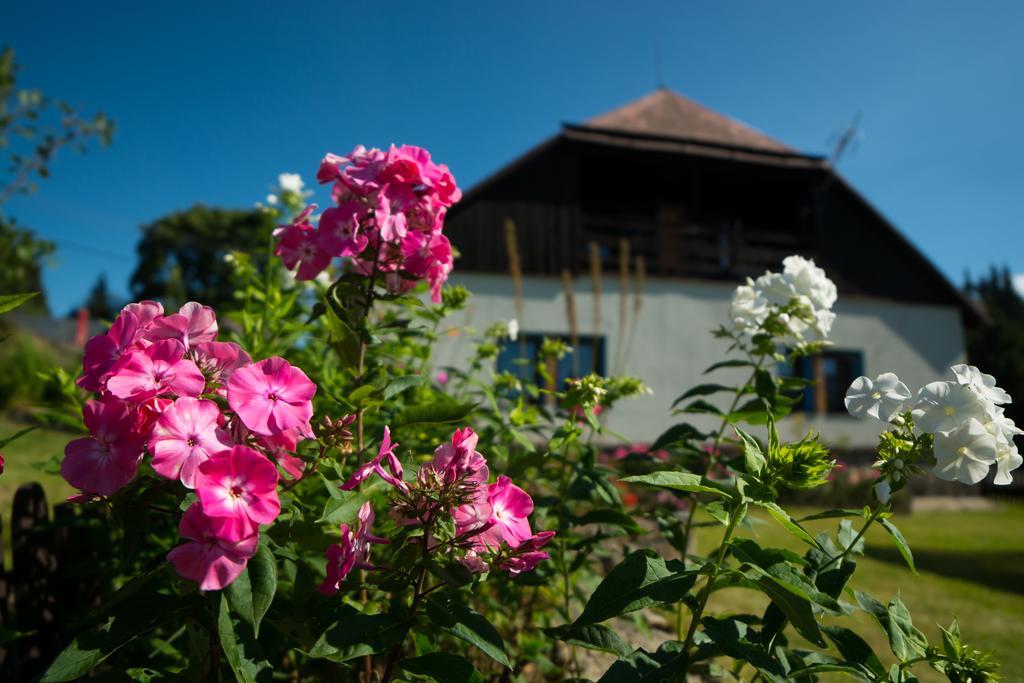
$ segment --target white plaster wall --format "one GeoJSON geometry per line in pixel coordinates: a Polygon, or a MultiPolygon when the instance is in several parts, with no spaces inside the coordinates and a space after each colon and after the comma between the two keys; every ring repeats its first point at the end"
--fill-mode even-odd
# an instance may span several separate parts
{"type": "MultiPolygon", "coordinates": [[[[711,376],[702,376],[703,368],[724,358],[725,342],[711,336],[711,330],[726,322],[732,286],[695,280],[648,279],[639,314],[634,316],[634,296],[630,293],[625,341],[619,337],[619,291],[616,277],[604,279],[601,332],[606,339],[606,367],[609,372],[620,371],[640,377],[653,389],[653,395],[622,402],[607,415],[607,426],[633,440],[650,442],[672,423],[685,420],[710,430],[715,420],[697,415],[671,417],[668,408],[677,396],[694,385],[710,381],[733,385],[747,377],[741,370],[719,370],[711,376]]],[[[865,374],[873,376],[884,371],[895,371],[913,390],[945,375],[949,365],[965,361],[964,342],[958,309],[951,307],[911,304],[859,297],[844,297],[840,291],[832,337],[836,349],[863,351],[865,374]]],[[[462,366],[473,345],[467,327],[481,331],[493,322],[516,317],[512,283],[506,275],[461,274],[450,281],[467,286],[473,293],[469,307],[449,320],[453,328],[436,350],[437,365],[462,366]]],[[[560,279],[532,277],[524,280],[525,314],[519,322],[523,332],[569,334],[564,295],[560,279]]],[[[784,434],[796,439],[809,427],[819,430],[834,447],[874,446],[879,426],[840,415],[808,418],[803,414],[787,419],[781,427],[784,434]]],[[[593,334],[593,301],[589,278],[580,278],[573,285],[579,334],[593,334]]]]}

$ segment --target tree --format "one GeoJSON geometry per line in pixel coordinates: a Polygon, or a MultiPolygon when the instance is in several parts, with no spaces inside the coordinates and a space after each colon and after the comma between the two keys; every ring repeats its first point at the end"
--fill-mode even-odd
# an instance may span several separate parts
{"type": "Polygon", "coordinates": [[[139,261],[131,280],[132,292],[136,300],[158,299],[172,306],[193,300],[216,307],[234,307],[233,265],[224,258],[234,251],[245,252],[256,266],[266,261],[274,219],[266,213],[258,210],[236,210],[216,208],[198,204],[187,210],[173,213],[143,227],[143,236],[137,248],[139,261]]]}
{"type": "MultiPolygon", "coordinates": [[[[115,317],[120,306],[111,300],[105,273],[99,276],[81,306],[88,311],[90,318],[109,321],[115,317]]],[[[69,318],[77,315],[79,307],[75,307],[69,313],[69,318]]]]}
{"type": "MultiPolygon", "coordinates": [[[[0,50],[0,148],[7,157],[4,172],[8,175],[0,176],[0,264],[0,294],[43,291],[41,272],[46,258],[56,251],[54,242],[36,238],[31,230],[19,227],[13,218],[4,216],[2,205],[14,195],[32,194],[37,188],[36,180],[49,177],[51,163],[61,148],[70,147],[84,153],[91,142],[98,140],[103,147],[111,143],[115,123],[101,113],[84,118],[68,103],[50,98],[36,89],[17,89],[17,74],[20,68],[10,47],[0,50]]],[[[39,295],[28,302],[27,307],[46,312],[48,308],[45,295],[39,295]]]]}
{"type": "Polygon", "coordinates": [[[103,147],[111,144],[115,123],[101,112],[89,117],[82,116],[67,102],[52,99],[36,89],[17,89],[16,84],[20,65],[16,62],[14,50],[6,46],[0,53],[0,150],[5,150],[9,160],[7,171],[11,174],[0,183],[0,205],[17,194],[29,194],[38,189],[34,178],[44,179],[50,176],[50,165],[61,148],[70,147],[84,153],[92,141],[98,140],[103,147]]]}
{"type": "Polygon", "coordinates": [[[13,219],[8,219],[0,214],[0,280],[0,294],[8,294],[37,291],[41,294],[34,297],[25,304],[24,310],[33,310],[44,313],[48,311],[47,301],[43,290],[42,269],[46,259],[56,251],[56,245],[52,242],[37,238],[32,230],[19,227],[13,219]]]}
{"type": "MultiPolygon", "coordinates": [[[[968,354],[971,364],[978,366],[982,371],[998,378],[1000,385],[1014,397],[1024,397],[1024,301],[1013,286],[1012,278],[1008,270],[992,268],[988,274],[974,283],[968,282],[966,287],[969,293],[977,297],[985,307],[991,320],[991,325],[967,331],[968,354]]],[[[1006,414],[1020,424],[1024,416],[1019,403],[1015,402],[1006,406],[1006,414]]]]}

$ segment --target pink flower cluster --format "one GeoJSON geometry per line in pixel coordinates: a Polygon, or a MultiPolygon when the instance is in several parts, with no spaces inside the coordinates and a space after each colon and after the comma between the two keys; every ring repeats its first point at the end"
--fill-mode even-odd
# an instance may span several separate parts
{"type": "MultiPolygon", "coordinates": [[[[428,549],[449,548],[460,553],[459,561],[472,572],[484,572],[493,567],[507,571],[513,575],[533,569],[549,555],[541,550],[554,535],[552,531],[533,533],[528,519],[533,510],[533,499],[506,476],[499,476],[495,482],[488,483],[489,471],[486,459],[476,449],[479,438],[470,428],[456,430],[450,442],[436,447],[433,460],[421,467],[414,481],[406,482],[387,427],[377,455],[358,469],[342,486],[342,490],[352,490],[375,473],[395,488],[392,515],[400,526],[431,525],[442,514],[451,516],[455,523],[455,536],[450,543],[440,544],[433,538],[427,538],[428,549]]],[[[355,568],[374,568],[369,561],[370,543],[388,543],[370,532],[374,517],[370,504],[366,503],[361,510],[359,528],[353,531],[348,525],[341,525],[342,540],[328,549],[327,577],[319,590],[328,595],[336,593],[342,580],[355,568]]]]}
{"type": "Polygon", "coordinates": [[[290,224],[281,226],[275,234],[280,238],[275,252],[288,268],[296,268],[298,280],[314,279],[336,257],[349,258],[355,271],[366,275],[381,274],[391,292],[407,291],[423,278],[429,281],[434,300],[439,302],[441,288],[453,266],[451,246],[443,231],[446,212],[462,195],[447,167],[433,162],[425,149],[408,145],[384,150],[358,147],[345,157],[328,154],[321,163],[316,179],[322,184],[333,183],[332,198],[336,205],[324,211],[316,228],[309,219],[316,205],[309,206],[290,224]]]}
{"type": "Polygon", "coordinates": [[[258,526],[273,522],[280,512],[278,465],[293,479],[303,474],[303,461],[294,454],[298,441],[311,437],[312,398],[317,388],[302,371],[278,356],[255,362],[235,343],[217,341],[218,325],[213,309],[191,301],[167,316],[160,303],[145,301],[125,306],[107,333],[90,339],[85,348],[80,386],[99,395],[85,404],[82,417],[91,436],[69,442],[61,468],[64,479],[84,493],[77,500],[112,495],[133,480],[146,453],[157,476],[180,482],[183,494],[193,489],[198,499],[183,515],[178,530],[188,542],[172,550],[168,558],[182,576],[196,581],[205,590],[222,588],[239,575],[258,546],[258,526]]]}

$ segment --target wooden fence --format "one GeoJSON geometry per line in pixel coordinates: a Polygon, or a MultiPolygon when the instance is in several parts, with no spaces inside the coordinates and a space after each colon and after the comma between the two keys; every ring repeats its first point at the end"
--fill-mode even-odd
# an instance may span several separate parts
{"type": "MultiPolygon", "coordinates": [[[[94,515],[70,504],[57,504],[51,520],[45,493],[38,483],[28,483],[18,488],[13,501],[10,533],[11,565],[9,569],[0,566],[0,681],[33,681],[69,641],[74,628],[91,606],[97,605],[102,588],[96,573],[88,569],[96,566],[97,546],[82,528],[94,515]]],[[[5,549],[2,531],[6,527],[0,522],[0,554],[5,549]]]]}

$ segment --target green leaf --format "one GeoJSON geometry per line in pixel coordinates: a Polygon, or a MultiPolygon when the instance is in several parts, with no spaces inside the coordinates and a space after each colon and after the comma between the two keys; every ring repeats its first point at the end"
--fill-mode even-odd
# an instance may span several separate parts
{"type": "Polygon", "coordinates": [[[732,493],[721,484],[714,482],[694,473],[671,471],[658,471],[645,475],[640,475],[623,478],[621,481],[628,483],[638,483],[694,493],[705,493],[728,497],[732,497],[732,493]]]}
{"type": "Polygon", "coordinates": [[[470,414],[476,407],[476,403],[439,402],[422,405],[412,406],[401,412],[390,424],[393,430],[414,425],[433,424],[442,424],[460,421],[470,414]]]}
{"type": "Polygon", "coordinates": [[[877,677],[883,677],[887,674],[884,666],[872,650],[871,646],[852,630],[843,627],[833,626],[823,626],[822,629],[846,661],[852,665],[859,667],[864,667],[877,677]]]}
{"type": "Polygon", "coordinates": [[[757,368],[755,371],[755,391],[760,398],[773,404],[778,390],[773,376],[770,371],[763,368],[757,368]]]}
{"type": "Polygon", "coordinates": [[[355,406],[360,406],[364,401],[375,393],[380,390],[372,384],[366,384],[356,388],[348,395],[347,400],[355,406]]]}
{"type": "Polygon", "coordinates": [[[0,440],[0,449],[5,448],[8,444],[21,437],[33,431],[38,428],[35,426],[30,426],[32,427],[27,427],[20,430],[13,435],[4,439],[0,440]]]}
{"type": "Polygon", "coordinates": [[[800,522],[843,517],[863,517],[863,511],[851,509],[832,509],[806,516],[799,519],[800,522]]]}
{"type": "Polygon", "coordinates": [[[572,521],[572,526],[580,526],[592,524],[604,524],[617,526],[625,530],[631,534],[637,534],[641,533],[645,530],[628,514],[619,510],[607,508],[601,509],[593,509],[581,516],[574,517],[572,521]]]}
{"type": "Polygon", "coordinates": [[[226,588],[225,592],[232,611],[253,629],[254,635],[258,637],[260,624],[271,604],[277,589],[277,565],[274,557],[265,541],[260,543],[257,552],[249,561],[245,570],[226,588]]]}
{"type": "Polygon", "coordinates": [[[484,683],[486,679],[482,675],[467,659],[458,655],[444,652],[434,652],[417,657],[404,660],[401,665],[403,670],[418,677],[425,677],[441,683],[484,683]]]}
{"type": "Polygon", "coordinates": [[[879,521],[888,533],[893,537],[902,556],[913,573],[917,574],[912,552],[905,538],[896,526],[888,518],[880,518],[879,521]]]}
{"type": "Polygon", "coordinates": [[[613,631],[607,627],[600,624],[592,624],[580,625],[571,624],[558,627],[543,629],[547,635],[572,645],[576,645],[590,649],[614,654],[620,657],[626,657],[633,651],[632,647],[613,631]]]}
{"type": "Polygon", "coordinates": [[[596,623],[659,603],[673,603],[681,601],[696,581],[696,572],[683,572],[668,568],[665,561],[650,550],[639,550],[629,555],[607,575],[594,591],[574,625],[579,626],[596,623]]]}
{"type": "Polygon", "coordinates": [[[719,369],[726,368],[749,367],[754,367],[753,363],[749,361],[736,359],[721,361],[713,364],[706,369],[703,374],[708,374],[719,369]]]}
{"type": "Polygon", "coordinates": [[[891,650],[902,661],[914,657],[923,655],[927,645],[927,638],[912,623],[909,613],[898,595],[887,606],[869,595],[858,591],[854,591],[854,596],[861,609],[872,615],[888,636],[891,650]]]}
{"type": "Polygon", "coordinates": [[[790,516],[785,510],[775,503],[768,501],[753,501],[755,505],[763,508],[787,530],[794,536],[815,548],[820,549],[820,546],[815,539],[794,520],[790,516]]]}
{"type": "Polygon", "coordinates": [[[424,375],[404,375],[392,379],[385,387],[382,393],[382,400],[387,400],[412,387],[422,385],[428,378],[424,375]]]}
{"type": "Polygon", "coordinates": [[[59,654],[42,675],[40,682],[47,683],[78,680],[122,647],[166,622],[181,618],[182,612],[192,605],[178,598],[157,594],[148,594],[145,598],[117,604],[102,630],[96,631],[90,627],[79,635],[59,654]]]}
{"type": "Polygon", "coordinates": [[[254,638],[250,634],[246,634],[240,639],[230,615],[227,597],[222,595],[219,611],[217,624],[220,643],[225,657],[235,676],[238,683],[263,683],[271,680],[271,665],[259,654],[259,650],[254,638]]]}
{"type": "Polygon", "coordinates": [[[698,399],[685,407],[677,410],[677,412],[690,413],[710,414],[718,416],[723,415],[723,411],[713,404],[703,399],[698,399]]]}
{"type": "Polygon", "coordinates": [[[804,564],[803,559],[795,553],[786,549],[776,548],[763,548],[752,539],[740,538],[735,538],[730,541],[734,556],[739,560],[766,569],[778,563],[804,564]]]}
{"type": "Polygon", "coordinates": [[[27,293],[0,295],[0,314],[8,312],[20,306],[36,296],[40,292],[31,292],[27,293]]]}
{"type": "Polygon", "coordinates": [[[735,426],[734,429],[741,439],[744,446],[744,457],[745,469],[748,474],[757,475],[761,473],[766,465],[766,461],[763,455],[759,444],[752,436],[735,426]]]}
{"type": "Polygon", "coordinates": [[[339,314],[344,314],[344,309],[334,301],[332,296],[328,296],[328,307],[324,316],[325,325],[329,334],[331,347],[348,368],[358,366],[360,340],[358,336],[339,314]]]}
{"type": "Polygon", "coordinates": [[[681,443],[686,443],[692,441],[701,441],[708,436],[688,423],[679,423],[671,427],[658,437],[650,447],[649,450],[654,451],[681,443]]]}
{"type": "Polygon", "coordinates": [[[811,603],[806,594],[788,582],[780,579],[759,568],[754,568],[748,574],[762,589],[779,609],[785,614],[799,634],[808,640],[820,646],[826,645],[820,631],[812,609],[811,603]]]}
{"type": "Polygon", "coordinates": [[[337,621],[326,629],[307,653],[310,657],[327,659],[336,662],[344,662],[352,659],[385,651],[404,641],[410,626],[409,620],[398,615],[389,613],[369,615],[363,614],[350,606],[345,605],[336,611],[341,614],[337,621]]]}
{"type": "Polygon", "coordinates": [[[764,401],[759,397],[751,399],[724,417],[730,423],[747,422],[751,424],[766,424],[771,416],[764,401]]]}
{"type": "Polygon", "coordinates": [[[496,629],[486,618],[469,608],[458,604],[452,604],[449,609],[456,620],[454,625],[445,629],[453,635],[475,646],[494,660],[507,668],[512,669],[512,664],[505,651],[503,639],[496,629]]]}
{"type": "Polygon", "coordinates": [[[911,615],[898,594],[890,602],[887,607],[887,611],[889,618],[889,628],[890,644],[899,641],[899,645],[894,644],[893,649],[894,654],[904,660],[913,657],[923,656],[928,646],[927,639],[923,633],[913,625],[911,615]]]}
{"type": "Polygon", "coordinates": [[[698,396],[703,396],[721,392],[735,392],[737,388],[719,384],[708,383],[696,386],[678,397],[670,406],[673,408],[686,399],[698,396]]]}
{"type": "Polygon", "coordinates": [[[738,661],[748,662],[758,670],[766,680],[778,683],[786,681],[785,672],[757,640],[757,636],[751,632],[748,624],[736,619],[718,619],[706,616],[701,622],[705,632],[724,654],[738,661]],[[753,641],[749,635],[754,635],[753,641]]]}
{"type": "Polygon", "coordinates": [[[318,524],[328,524],[335,525],[352,522],[356,518],[359,509],[367,499],[365,492],[354,491],[342,491],[338,489],[341,496],[329,498],[319,519],[316,520],[318,524]]]}

